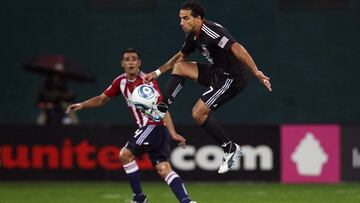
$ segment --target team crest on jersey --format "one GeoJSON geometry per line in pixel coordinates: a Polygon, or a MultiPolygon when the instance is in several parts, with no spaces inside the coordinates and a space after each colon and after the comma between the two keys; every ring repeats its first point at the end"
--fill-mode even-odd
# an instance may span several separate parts
{"type": "Polygon", "coordinates": [[[206,47],[206,45],[202,44],[201,46],[203,51],[201,52],[204,57],[212,64],[213,64],[213,60],[210,56],[210,52],[209,51],[206,47]]]}
{"type": "Polygon", "coordinates": [[[219,41],[218,46],[222,48],[224,48],[227,43],[229,40],[227,37],[223,36],[221,40],[219,41]]]}

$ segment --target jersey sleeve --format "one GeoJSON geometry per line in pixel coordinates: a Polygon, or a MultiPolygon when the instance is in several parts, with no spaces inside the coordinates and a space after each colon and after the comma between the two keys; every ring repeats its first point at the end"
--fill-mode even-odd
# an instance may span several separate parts
{"type": "Polygon", "coordinates": [[[120,79],[118,78],[116,78],[112,83],[103,93],[107,96],[111,98],[113,98],[119,95],[120,93],[120,79]]]}
{"type": "Polygon", "coordinates": [[[214,34],[210,31],[211,34],[215,35],[214,44],[219,47],[226,50],[229,50],[232,44],[234,44],[236,41],[232,35],[228,32],[226,28],[223,27],[219,24],[216,23],[208,29],[213,29],[215,34],[214,34]]]}
{"type": "Polygon", "coordinates": [[[194,36],[191,34],[187,34],[185,38],[185,41],[182,47],[181,52],[185,54],[193,53],[196,48],[196,46],[193,39],[194,36]]]}
{"type": "Polygon", "coordinates": [[[159,94],[158,100],[157,103],[161,102],[163,99],[163,97],[157,82],[156,80],[153,80],[151,83],[152,86],[156,89],[159,94]]]}

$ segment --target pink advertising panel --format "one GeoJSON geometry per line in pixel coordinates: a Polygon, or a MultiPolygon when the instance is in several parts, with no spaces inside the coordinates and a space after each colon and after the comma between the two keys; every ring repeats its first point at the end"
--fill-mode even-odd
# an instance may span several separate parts
{"type": "Polygon", "coordinates": [[[340,179],[340,160],[339,156],[340,150],[339,148],[340,144],[340,127],[337,125],[281,125],[281,181],[285,183],[337,183],[340,179]]]}

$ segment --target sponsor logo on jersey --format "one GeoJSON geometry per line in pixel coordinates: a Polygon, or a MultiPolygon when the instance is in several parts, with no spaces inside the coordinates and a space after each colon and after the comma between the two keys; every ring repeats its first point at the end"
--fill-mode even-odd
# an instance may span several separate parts
{"type": "Polygon", "coordinates": [[[203,44],[201,46],[203,51],[201,52],[204,57],[212,64],[213,64],[213,59],[211,58],[209,50],[205,47],[207,46],[203,44]]]}

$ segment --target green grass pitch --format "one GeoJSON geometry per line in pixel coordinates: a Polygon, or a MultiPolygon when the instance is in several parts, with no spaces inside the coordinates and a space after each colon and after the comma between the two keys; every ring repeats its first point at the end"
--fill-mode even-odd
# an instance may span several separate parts
{"type": "MultiPolygon", "coordinates": [[[[187,189],[191,197],[199,203],[333,203],[360,203],[360,183],[332,185],[322,184],[289,185],[276,183],[272,183],[214,182],[210,183],[202,182],[186,182],[187,189]]],[[[126,182],[6,182],[0,182],[0,203],[125,203],[130,201],[131,196],[131,192],[126,182]]],[[[143,188],[148,197],[150,203],[177,203],[176,199],[164,182],[144,182],[143,188]]]]}

